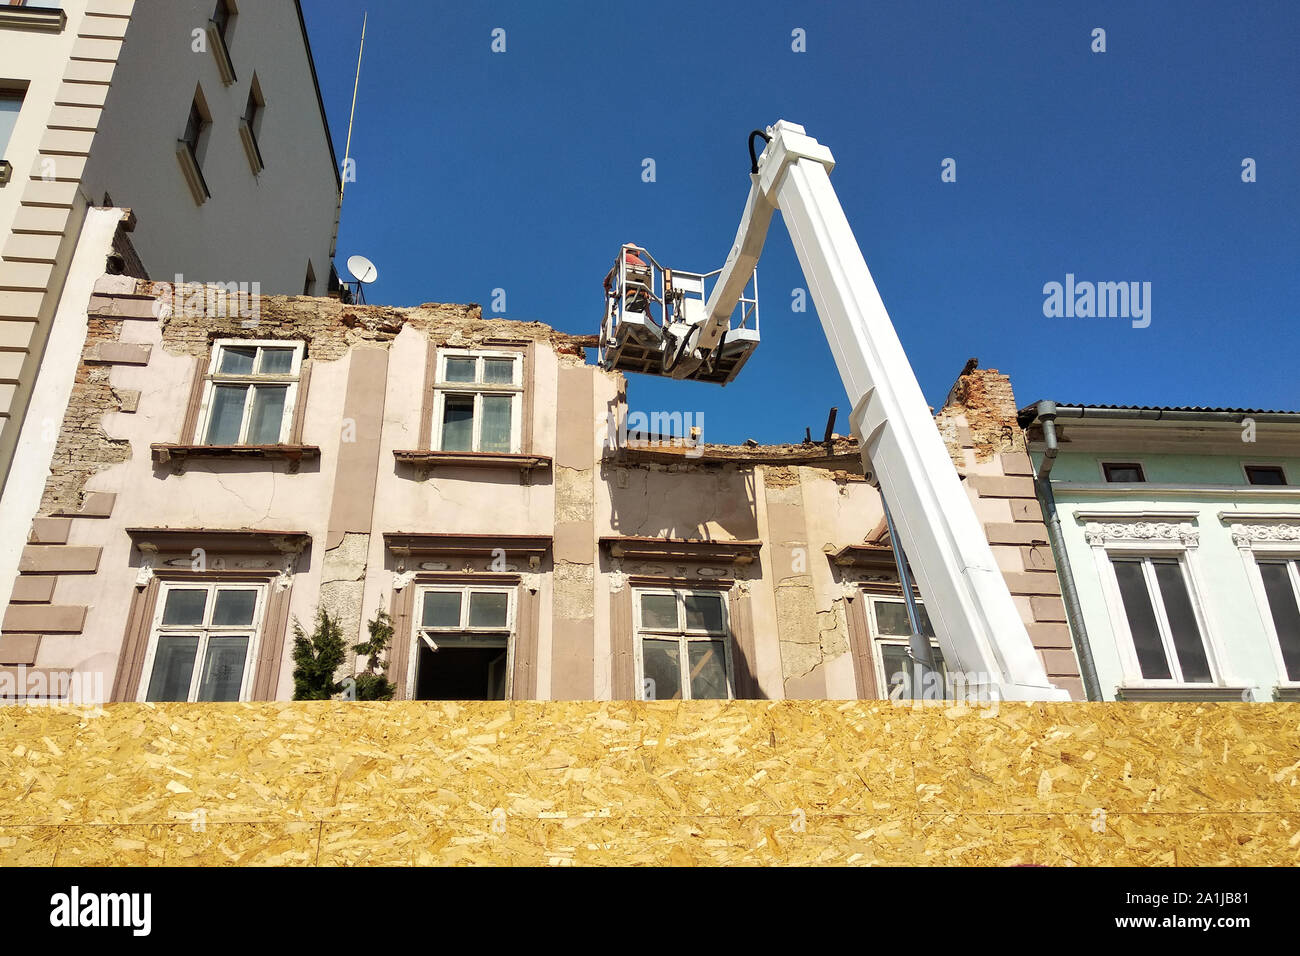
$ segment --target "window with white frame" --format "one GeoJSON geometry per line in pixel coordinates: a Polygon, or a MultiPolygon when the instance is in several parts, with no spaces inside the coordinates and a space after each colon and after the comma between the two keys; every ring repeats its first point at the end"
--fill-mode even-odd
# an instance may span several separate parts
{"type": "Polygon", "coordinates": [[[514,588],[497,586],[453,586],[434,585],[422,588],[418,595],[416,633],[417,653],[413,655],[408,683],[415,691],[412,697],[423,700],[505,700],[510,692],[511,639],[514,623],[514,588]]]}
{"type": "MultiPolygon", "coordinates": [[[[883,689],[886,697],[896,699],[913,699],[923,695],[913,693],[914,665],[909,649],[911,629],[905,602],[901,598],[879,597],[872,596],[869,600],[871,630],[875,652],[873,656],[877,675],[877,687],[883,689]]],[[[917,602],[922,634],[929,638],[936,671],[945,699],[952,695],[941,650],[924,604],[917,602]]]]}
{"type": "Polygon", "coordinates": [[[285,443],[289,440],[301,373],[304,342],[220,340],[214,344],[200,416],[200,434],[202,443],[210,445],[265,445],[285,443]]]}
{"type": "Polygon", "coordinates": [[[1300,559],[1279,558],[1271,559],[1259,557],[1257,563],[1275,633],[1287,680],[1293,682],[1300,682],[1300,559]]]}
{"type": "Polygon", "coordinates": [[[638,699],[654,700],[705,699],[728,699],[735,696],[727,611],[723,593],[716,591],[696,591],[664,588],[636,591],[635,611],[638,699]]]}
{"type": "Polygon", "coordinates": [[[438,355],[432,447],[436,450],[452,452],[514,453],[520,451],[523,383],[523,357],[520,353],[452,351],[441,350],[438,355]]]}
{"type": "Polygon", "coordinates": [[[246,701],[250,689],[266,586],[255,584],[164,583],[161,588],[139,694],[140,701],[246,701]]]}
{"type": "Polygon", "coordinates": [[[1177,556],[1120,555],[1112,553],[1110,560],[1114,572],[1134,654],[1142,679],[1178,683],[1211,683],[1215,680],[1202,628],[1195,609],[1182,560],[1177,556]]]}

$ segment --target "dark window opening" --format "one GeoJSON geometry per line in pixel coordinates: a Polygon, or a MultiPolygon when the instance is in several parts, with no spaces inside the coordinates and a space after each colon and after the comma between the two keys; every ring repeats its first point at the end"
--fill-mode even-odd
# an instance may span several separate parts
{"type": "Polygon", "coordinates": [[[1286,679],[1290,681],[1300,681],[1300,561],[1284,562],[1268,562],[1260,561],[1259,566],[1268,604],[1286,671],[1286,679]]]}
{"type": "Polygon", "coordinates": [[[1244,465],[1248,483],[1252,485],[1286,485],[1287,481],[1283,468],[1279,466],[1267,465],[1244,465]]]}
{"type": "Polygon", "coordinates": [[[419,647],[415,700],[506,700],[506,671],[507,649],[502,647],[441,647],[435,652],[422,642],[419,647]]]}
{"type": "Polygon", "coordinates": [[[183,139],[196,165],[200,165],[200,152],[205,131],[209,125],[196,100],[191,106],[183,139]]]}
{"type": "Polygon", "coordinates": [[[228,45],[229,40],[228,31],[233,18],[233,14],[226,0],[218,0],[212,19],[223,42],[228,45]]]}
{"type": "Polygon", "coordinates": [[[303,296],[311,296],[315,295],[316,283],[316,278],[312,264],[308,262],[304,285],[303,296]]]}
{"type": "Polygon", "coordinates": [[[1106,481],[1114,483],[1123,483],[1146,482],[1142,466],[1136,463],[1103,463],[1102,466],[1106,481]]]}

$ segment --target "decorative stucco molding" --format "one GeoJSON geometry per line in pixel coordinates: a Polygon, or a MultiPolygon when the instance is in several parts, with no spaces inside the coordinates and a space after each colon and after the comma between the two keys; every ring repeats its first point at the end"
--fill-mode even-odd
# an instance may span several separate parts
{"type": "Polygon", "coordinates": [[[1188,522],[1179,523],[1138,521],[1134,522],[1090,522],[1085,525],[1085,538],[1088,544],[1095,547],[1103,547],[1113,543],[1128,542],[1177,542],[1188,548],[1194,548],[1199,546],[1199,531],[1188,522]]]}
{"type": "Polygon", "coordinates": [[[1300,523],[1279,523],[1266,525],[1258,524],[1233,524],[1229,527],[1234,543],[1239,549],[1248,550],[1257,544],[1300,542],[1300,523]]]}

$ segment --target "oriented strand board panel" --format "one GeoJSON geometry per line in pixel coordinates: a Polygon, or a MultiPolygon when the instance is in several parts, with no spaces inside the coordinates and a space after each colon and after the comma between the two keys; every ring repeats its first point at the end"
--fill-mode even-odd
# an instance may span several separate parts
{"type": "Polygon", "coordinates": [[[1018,704],[918,708],[863,701],[724,702],[308,703],[109,705],[97,712],[35,706],[0,708],[0,865],[681,864],[890,864],[1295,865],[1300,862],[1300,704],[1018,704]]]}

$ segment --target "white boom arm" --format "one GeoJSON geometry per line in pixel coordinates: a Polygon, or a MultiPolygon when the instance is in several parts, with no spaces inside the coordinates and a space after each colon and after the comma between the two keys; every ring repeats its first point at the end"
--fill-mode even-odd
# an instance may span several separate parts
{"type": "Polygon", "coordinates": [[[829,150],[807,135],[802,126],[781,121],[768,130],[771,138],[760,159],[736,240],[708,301],[698,345],[706,350],[716,344],[746,282],[754,271],[775,208],[781,210],[852,407],[850,421],[861,446],[865,469],[876,474],[940,643],[948,671],[963,671],[971,690],[980,689],[1005,700],[1067,700],[1069,695],[1049,682],[940,435],[828,176],[835,163],[829,150]]]}

